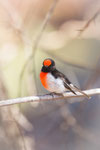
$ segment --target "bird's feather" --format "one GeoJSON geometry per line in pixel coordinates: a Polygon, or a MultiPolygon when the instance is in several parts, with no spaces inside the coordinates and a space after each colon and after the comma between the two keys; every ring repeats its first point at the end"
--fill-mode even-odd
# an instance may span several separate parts
{"type": "Polygon", "coordinates": [[[77,91],[82,94],[87,98],[90,98],[87,94],[82,91],[71,83],[67,77],[62,73],[56,69],[55,70],[51,72],[53,76],[54,74],[55,78],[59,78],[60,77],[63,81],[65,88],[67,89],[76,95],[78,95],[74,92],[78,92],[77,91]]]}
{"type": "Polygon", "coordinates": [[[69,87],[74,90],[77,91],[83,95],[87,98],[89,99],[90,97],[84,92],[77,87],[72,84],[70,84],[69,87]]]}

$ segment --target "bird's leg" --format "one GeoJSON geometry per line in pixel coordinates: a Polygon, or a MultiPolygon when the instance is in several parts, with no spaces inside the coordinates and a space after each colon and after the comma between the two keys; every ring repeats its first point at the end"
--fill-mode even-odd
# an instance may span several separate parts
{"type": "Polygon", "coordinates": [[[54,98],[55,93],[53,92],[51,92],[44,95],[50,95],[54,98]]]}
{"type": "Polygon", "coordinates": [[[45,95],[51,95],[54,99],[55,94],[57,96],[63,96],[63,94],[62,93],[58,93],[52,92],[45,95]]]}
{"type": "Polygon", "coordinates": [[[55,95],[59,96],[63,96],[63,93],[58,93],[52,92],[51,94],[54,96],[55,95]]]}

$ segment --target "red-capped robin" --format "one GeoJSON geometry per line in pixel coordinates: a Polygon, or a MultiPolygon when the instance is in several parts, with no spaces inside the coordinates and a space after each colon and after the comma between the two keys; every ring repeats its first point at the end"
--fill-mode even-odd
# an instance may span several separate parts
{"type": "Polygon", "coordinates": [[[41,82],[44,87],[44,88],[53,93],[60,94],[62,94],[67,91],[70,91],[76,95],[75,91],[76,92],[77,91],[84,95],[85,97],[89,98],[89,96],[82,91],[71,83],[65,75],[57,70],[55,66],[55,62],[52,59],[48,58],[43,61],[43,65],[40,73],[40,78],[41,82]]]}

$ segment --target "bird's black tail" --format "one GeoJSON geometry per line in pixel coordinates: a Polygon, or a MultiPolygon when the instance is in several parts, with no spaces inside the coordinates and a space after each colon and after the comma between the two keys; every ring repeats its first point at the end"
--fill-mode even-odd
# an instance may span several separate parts
{"type": "Polygon", "coordinates": [[[82,94],[87,98],[89,99],[91,97],[89,96],[84,92],[82,91],[78,88],[72,84],[70,84],[70,88],[73,89],[74,92],[73,92],[76,96],[77,94],[76,95],[75,91],[77,91],[82,94]]]}

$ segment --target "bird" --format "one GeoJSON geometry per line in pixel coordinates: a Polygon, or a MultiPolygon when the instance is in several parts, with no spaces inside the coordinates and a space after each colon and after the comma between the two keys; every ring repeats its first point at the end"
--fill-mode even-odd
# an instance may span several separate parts
{"type": "Polygon", "coordinates": [[[83,95],[85,96],[83,97],[89,98],[89,96],[85,93],[79,89],[79,88],[72,84],[66,76],[61,72],[56,69],[55,61],[50,58],[46,58],[43,62],[43,65],[41,69],[40,75],[40,79],[42,84],[45,89],[52,93],[56,94],[60,95],[58,94],[63,94],[65,92],[69,91],[76,95],[77,95],[76,92],[78,92],[82,94],[83,95]]]}

